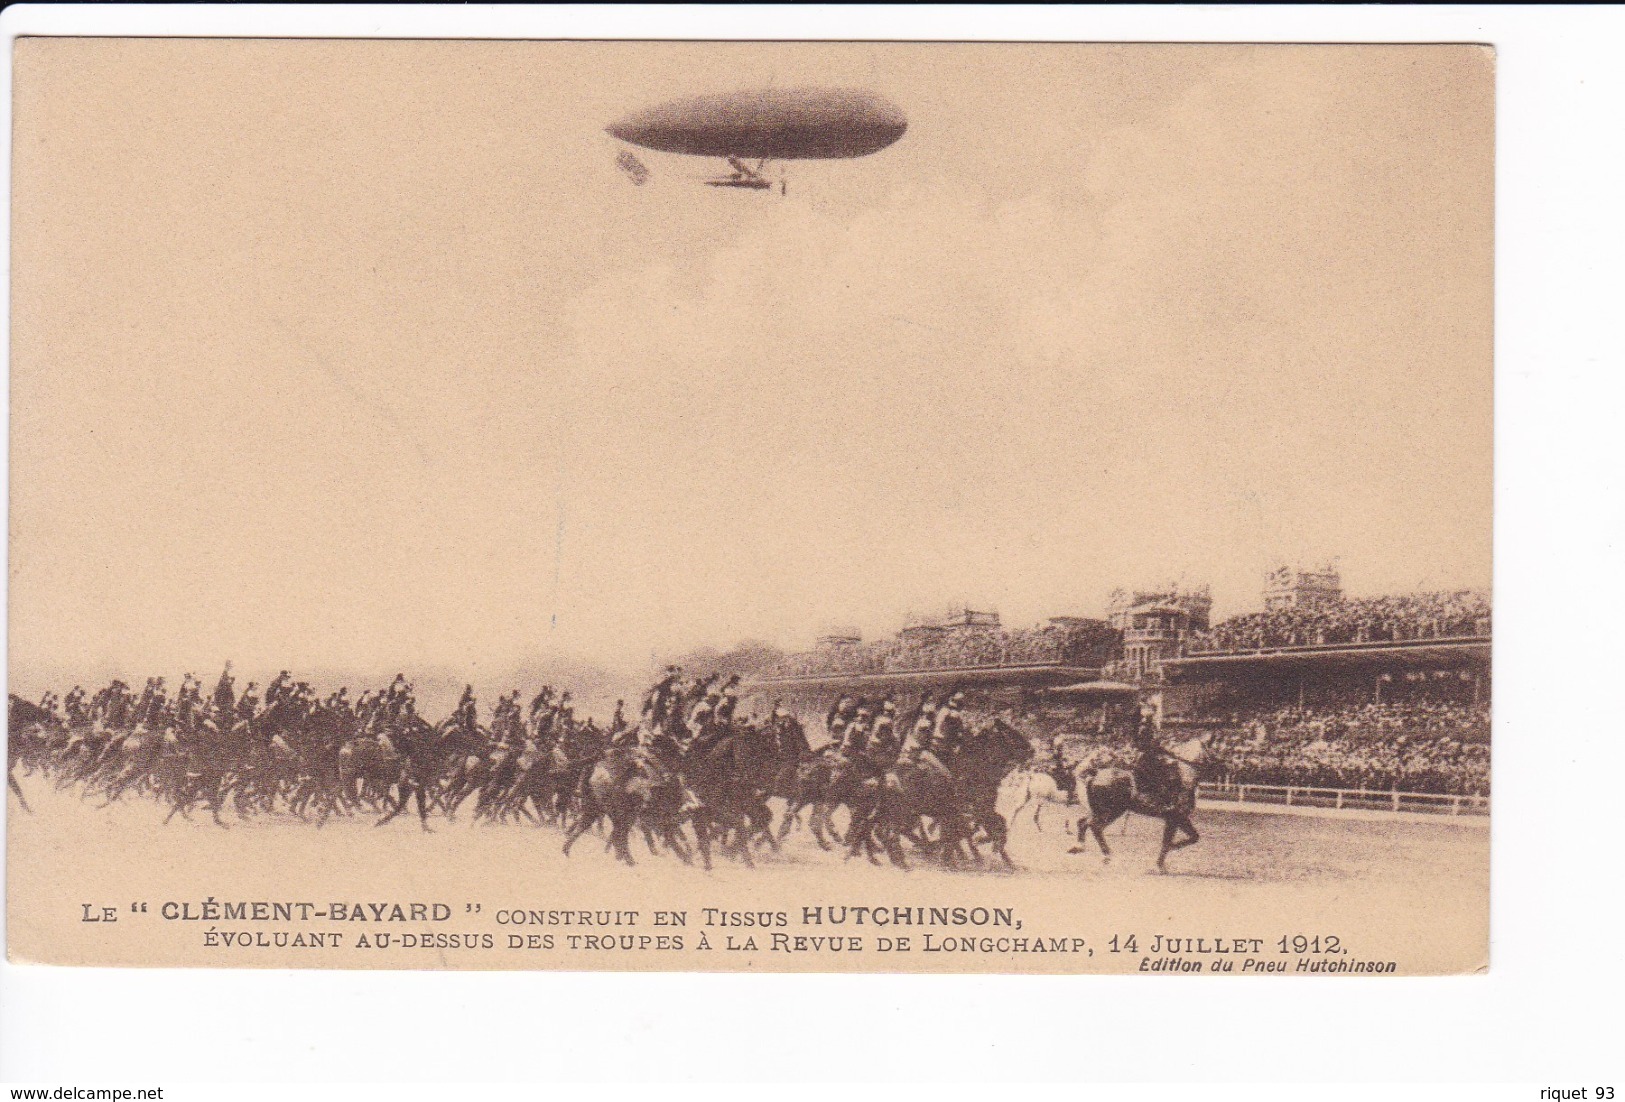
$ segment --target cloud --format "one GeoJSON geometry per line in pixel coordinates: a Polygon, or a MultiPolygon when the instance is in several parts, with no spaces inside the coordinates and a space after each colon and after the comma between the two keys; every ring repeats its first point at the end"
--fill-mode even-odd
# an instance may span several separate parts
{"type": "MultiPolygon", "coordinates": [[[[628,504],[681,545],[680,559],[757,597],[702,619],[768,635],[799,619],[884,617],[976,591],[1033,616],[1095,601],[1111,582],[1182,571],[1220,577],[1239,598],[1272,553],[1336,553],[1373,559],[1372,577],[1402,575],[1420,556],[1369,546],[1368,523],[1409,524],[1431,554],[1452,554],[1425,517],[1457,491],[1435,480],[1407,499],[1430,464],[1445,459],[1448,479],[1486,478],[1487,426],[1468,425],[1472,448],[1431,450],[1428,417],[1470,417],[1487,386],[1487,362],[1441,335],[1415,299],[1433,286],[1452,294],[1478,274],[1457,246],[1477,231],[1477,210],[1453,211],[1460,190],[1418,188],[1438,166],[1411,158],[1455,121],[1442,111],[1373,149],[1363,128],[1382,125],[1385,90],[1360,65],[1307,57],[1285,64],[1251,57],[1190,88],[1155,121],[1097,135],[1081,180],[1050,179],[1004,196],[971,178],[903,178],[858,210],[791,201],[747,208],[732,236],[696,266],[661,259],[604,273],[569,308],[568,400],[577,497],[605,496],[602,524],[622,534],[635,530],[614,513],[628,504]],[[1441,385],[1462,401],[1434,402],[1441,385]],[[1373,477],[1396,492],[1371,493],[1373,477]]],[[[1463,180],[1482,175],[1482,164],[1451,166],[1463,180]]]]}

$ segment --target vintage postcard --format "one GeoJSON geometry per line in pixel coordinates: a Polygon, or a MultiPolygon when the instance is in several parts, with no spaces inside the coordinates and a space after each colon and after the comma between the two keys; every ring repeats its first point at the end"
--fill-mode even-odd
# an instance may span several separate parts
{"type": "Polygon", "coordinates": [[[7,910],[9,959],[47,964],[311,968],[1100,973],[1298,976],[1458,974],[1489,968],[1494,51],[1479,45],[1169,45],[19,38],[14,52],[7,910]]]}

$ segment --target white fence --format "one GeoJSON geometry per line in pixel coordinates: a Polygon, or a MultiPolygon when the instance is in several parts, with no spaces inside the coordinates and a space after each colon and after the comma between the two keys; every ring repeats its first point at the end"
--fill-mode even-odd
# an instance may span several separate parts
{"type": "Polygon", "coordinates": [[[1446,815],[1487,815],[1489,811],[1489,796],[1447,795],[1393,791],[1380,791],[1249,784],[1201,783],[1198,790],[1199,798],[1216,801],[1341,809],[1356,809],[1416,812],[1446,815]]]}

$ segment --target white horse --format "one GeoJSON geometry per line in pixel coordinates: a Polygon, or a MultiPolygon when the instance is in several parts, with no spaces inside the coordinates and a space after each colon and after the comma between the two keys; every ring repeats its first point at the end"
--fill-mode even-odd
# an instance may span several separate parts
{"type": "Polygon", "coordinates": [[[1036,831],[1042,833],[1041,815],[1046,805],[1078,806],[1077,792],[1081,791],[1081,766],[1075,765],[1070,769],[1074,780],[1074,792],[1070,794],[1064,791],[1050,772],[1039,769],[1025,770],[1012,775],[1008,785],[1019,798],[1008,818],[1012,831],[1016,824],[1017,816],[1030,804],[1034,805],[1033,818],[1036,831]]]}

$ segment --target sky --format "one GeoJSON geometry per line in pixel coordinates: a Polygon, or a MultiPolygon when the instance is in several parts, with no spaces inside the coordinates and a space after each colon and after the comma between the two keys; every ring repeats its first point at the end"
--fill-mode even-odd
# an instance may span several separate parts
{"type": "Polygon", "coordinates": [[[1490,571],[1493,56],[1478,47],[1057,46],[88,40],[20,40],[16,59],[10,561],[11,673],[19,684],[41,670],[308,667],[378,670],[514,665],[558,655],[615,668],[751,637],[795,648],[836,622],[885,636],[911,614],[962,602],[999,609],[1007,625],[1102,611],[1110,589],[1179,579],[1212,586],[1219,615],[1256,608],[1265,569],[1337,557],[1352,595],[1488,584],[1490,571]],[[911,121],[897,145],[863,160],[788,165],[788,195],[702,187],[709,161],[641,152],[655,176],[640,189],[619,174],[607,125],[633,109],[703,91],[808,85],[865,87],[894,101],[911,121]]]}

